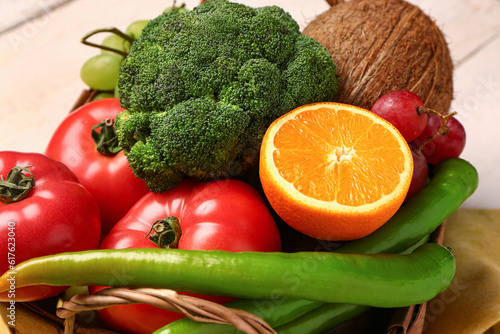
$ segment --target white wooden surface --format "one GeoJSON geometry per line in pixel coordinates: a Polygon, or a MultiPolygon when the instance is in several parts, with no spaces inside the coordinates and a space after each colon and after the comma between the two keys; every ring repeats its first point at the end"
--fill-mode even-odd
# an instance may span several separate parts
{"type": "MultiPolygon", "coordinates": [[[[127,1],[108,0],[0,0],[0,150],[13,150],[43,152],[53,131],[68,111],[79,94],[85,87],[78,76],[83,61],[97,53],[95,49],[82,45],[79,41],[84,34],[96,28],[114,26],[123,29],[133,20],[153,18],[165,8],[171,5],[171,1],[157,0],[127,1]]],[[[500,0],[410,0],[419,6],[436,21],[443,31],[449,44],[456,68],[454,75],[455,95],[451,109],[460,113],[458,117],[467,129],[467,144],[462,156],[476,166],[480,174],[480,186],[474,195],[464,204],[463,208],[500,208],[500,200],[497,193],[500,188],[500,149],[497,143],[500,135],[500,0]]],[[[289,12],[299,23],[302,28],[317,15],[328,8],[326,1],[320,0],[245,0],[240,2],[253,6],[279,5],[289,12]]],[[[192,0],[185,0],[186,8],[192,8],[200,2],[192,0]]]]}

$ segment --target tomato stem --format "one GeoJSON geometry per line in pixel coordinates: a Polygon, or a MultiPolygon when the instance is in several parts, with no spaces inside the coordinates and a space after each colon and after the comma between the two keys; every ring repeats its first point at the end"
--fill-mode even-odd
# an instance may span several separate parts
{"type": "Polygon", "coordinates": [[[32,165],[24,167],[17,166],[12,168],[9,172],[6,179],[4,181],[3,175],[0,175],[0,200],[5,204],[7,204],[20,201],[27,197],[30,191],[35,185],[35,181],[34,177],[32,173],[28,168],[34,167],[32,165]],[[23,172],[28,173],[30,176],[25,175],[23,172]]]}
{"type": "Polygon", "coordinates": [[[119,146],[118,137],[115,130],[114,124],[114,120],[110,118],[104,120],[93,126],[91,134],[93,139],[96,144],[96,150],[100,153],[107,156],[111,156],[115,155],[123,149],[119,146]],[[101,129],[98,133],[97,129],[101,129]]]}
{"type": "Polygon", "coordinates": [[[179,220],[173,216],[157,220],[153,224],[150,231],[148,232],[149,238],[153,243],[161,248],[178,248],[178,243],[182,233],[179,220]]]}

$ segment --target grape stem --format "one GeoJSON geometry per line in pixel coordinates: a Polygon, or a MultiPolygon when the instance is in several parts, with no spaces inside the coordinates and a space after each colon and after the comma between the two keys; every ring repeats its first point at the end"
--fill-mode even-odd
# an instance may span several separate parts
{"type": "Polygon", "coordinates": [[[432,114],[436,115],[440,117],[442,122],[438,131],[428,138],[423,142],[415,149],[415,153],[420,154],[424,146],[431,141],[441,134],[445,134],[449,132],[449,128],[446,124],[448,119],[452,117],[458,113],[456,112],[452,112],[447,114],[443,114],[435,110],[422,106],[421,106],[417,108],[417,113],[420,114],[432,114]]]}
{"type": "Polygon", "coordinates": [[[81,40],[81,43],[90,46],[109,51],[114,52],[124,57],[127,57],[128,53],[124,51],[115,49],[110,47],[88,41],[89,38],[99,33],[106,32],[112,33],[117,35],[132,44],[135,39],[114,27],[107,28],[102,28],[94,30],[85,35],[81,40]]]}

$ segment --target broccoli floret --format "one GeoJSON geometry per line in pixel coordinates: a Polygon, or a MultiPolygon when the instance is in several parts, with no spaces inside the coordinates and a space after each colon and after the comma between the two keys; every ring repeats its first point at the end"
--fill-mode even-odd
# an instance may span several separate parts
{"type": "Polygon", "coordinates": [[[141,112],[131,113],[126,110],[117,115],[115,123],[115,127],[121,129],[117,133],[119,142],[122,147],[128,147],[130,148],[135,145],[136,142],[141,142],[146,140],[150,135],[150,119],[153,114],[148,112],[141,112]]]}
{"type": "Polygon", "coordinates": [[[326,50],[314,40],[303,35],[299,35],[296,41],[296,49],[287,66],[283,71],[283,76],[286,82],[287,91],[291,96],[295,103],[300,106],[315,101],[320,101],[325,98],[324,90],[336,92],[338,87],[337,81],[330,78],[331,74],[331,58],[326,50]],[[321,89],[316,88],[321,87],[321,89]]]}
{"type": "Polygon", "coordinates": [[[186,176],[205,180],[215,178],[232,177],[257,164],[262,137],[272,121],[296,107],[309,103],[335,100],[338,86],[336,67],[326,49],[313,39],[301,35],[297,22],[280,7],[274,6],[255,8],[225,0],[210,0],[187,12],[164,13],[150,22],[132,46],[129,54],[121,66],[118,84],[119,99],[124,110],[117,118],[116,126],[120,142],[135,174],[144,180],[153,192],[163,192],[175,186],[186,176]]]}
{"type": "Polygon", "coordinates": [[[137,167],[132,170],[136,176],[146,181],[149,189],[155,193],[159,193],[174,187],[183,180],[183,174],[172,170],[164,161],[156,147],[149,138],[144,141],[137,142],[128,153],[127,157],[130,165],[137,167]]]}
{"type": "Polygon", "coordinates": [[[188,176],[203,179],[207,179],[219,176],[219,171],[228,169],[229,165],[238,155],[243,147],[243,140],[246,134],[246,129],[250,121],[250,115],[239,107],[230,104],[218,103],[207,97],[189,99],[180,103],[167,112],[157,113],[152,117],[151,125],[152,129],[150,139],[169,167],[174,171],[181,171],[188,176]]]}

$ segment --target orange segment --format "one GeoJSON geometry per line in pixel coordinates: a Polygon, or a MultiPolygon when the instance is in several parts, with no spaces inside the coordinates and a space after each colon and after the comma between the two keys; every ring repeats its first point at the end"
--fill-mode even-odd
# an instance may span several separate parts
{"type": "Polygon", "coordinates": [[[315,238],[330,240],[350,240],[360,238],[374,231],[388,220],[402,204],[409,187],[413,170],[411,151],[401,134],[388,122],[367,110],[353,106],[337,103],[315,103],[297,108],[278,119],[268,128],[262,144],[260,164],[260,175],[264,190],[272,206],[285,222],[299,231],[315,238]]]}

